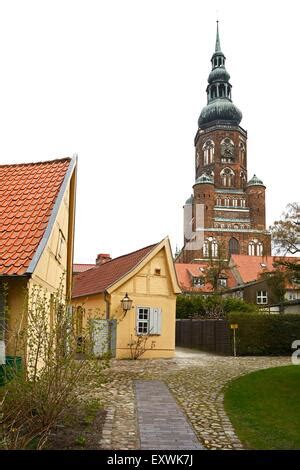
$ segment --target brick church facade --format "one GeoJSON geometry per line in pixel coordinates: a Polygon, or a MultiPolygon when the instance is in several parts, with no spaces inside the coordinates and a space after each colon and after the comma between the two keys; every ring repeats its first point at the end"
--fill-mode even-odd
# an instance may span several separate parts
{"type": "Polygon", "coordinates": [[[193,187],[193,193],[184,206],[191,219],[192,235],[185,234],[184,246],[175,261],[189,263],[207,259],[220,257],[229,259],[231,254],[239,254],[257,256],[266,256],[271,254],[271,240],[270,233],[266,230],[265,213],[265,187],[262,181],[254,175],[249,181],[247,173],[247,132],[240,125],[243,113],[232,103],[230,76],[225,67],[226,58],[221,50],[218,27],[217,32],[215,51],[211,59],[212,69],[208,78],[207,95],[207,105],[202,109],[198,122],[198,130],[195,137],[195,183],[193,187]],[[196,207],[202,207],[202,220],[200,226],[197,222],[196,207]],[[191,244],[191,240],[195,240],[195,234],[201,234],[201,243],[195,245],[191,244]]]}

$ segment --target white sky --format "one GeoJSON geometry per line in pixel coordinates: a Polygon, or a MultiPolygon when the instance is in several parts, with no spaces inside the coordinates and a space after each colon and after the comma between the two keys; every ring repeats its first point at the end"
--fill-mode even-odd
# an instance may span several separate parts
{"type": "Polygon", "coordinates": [[[194,138],[199,114],[206,101],[205,89],[215,42],[216,14],[218,9],[222,50],[225,54],[233,88],[233,101],[243,112],[242,127],[248,130],[248,177],[255,172],[267,186],[267,224],[279,217],[286,204],[299,199],[299,113],[300,107],[299,68],[299,1],[257,1],[141,0],[0,0],[0,162],[5,163],[38,161],[79,154],[77,200],[75,262],[94,262],[97,252],[111,253],[114,257],[156,242],[169,234],[174,250],[176,244],[182,246],[182,205],[191,193],[194,180],[194,138]]]}

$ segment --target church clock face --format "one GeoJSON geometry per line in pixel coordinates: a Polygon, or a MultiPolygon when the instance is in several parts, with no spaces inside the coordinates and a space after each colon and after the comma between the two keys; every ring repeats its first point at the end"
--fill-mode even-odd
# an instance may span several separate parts
{"type": "Polygon", "coordinates": [[[233,160],[234,156],[234,145],[230,138],[225,138],[221,143],[221,156],[225,161],[232,160],[233,160]]]}

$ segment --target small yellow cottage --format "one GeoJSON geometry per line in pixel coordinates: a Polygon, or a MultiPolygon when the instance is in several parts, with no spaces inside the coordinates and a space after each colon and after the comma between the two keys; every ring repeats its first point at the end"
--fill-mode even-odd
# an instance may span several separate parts
{"type": "Polygon", "coordinates": [[[181,291],[177,281],[169,240],[165,238],[160,243],[146,247],[132,253],[105,262],[75,276],[73,292],[73,304],[79,312],[83,307],[85,311],[90,311],[95,321],[102,322],[107,325],[96,340],[96,354],[106,350],[105,342],[109,332],[111,333],[108,348],[113,356],[117,358],[130,358],[131,354],[129,345],[143,335],[149,336],[149,342],[143,358],[168,358],[173,357],[175,348],[175,323],[176,297],[181,291]],[[101,316],[103,320],[95,320],[101,316]],[[154,347],[150,348],[151,342],[154,347]]]}
{"type": "Polygon", "coordinates": [[[9,165],[0,165],[0,323],[0,364],[4,364],[6,355],[12,354],[12,346],[10,342],[11,331],[19,322],[24,309],[26,294],[35,285],[41,286],[50,295],[56,292],[60,285],[63,276],[66,297],[70,300],[72,277],[75,204],[76,176],[77,157],[43,162],[9,165]],[[4,285],[7,290],[6,302],[9,312],[9,317],[5,319],[4,294],[4,285]]]}

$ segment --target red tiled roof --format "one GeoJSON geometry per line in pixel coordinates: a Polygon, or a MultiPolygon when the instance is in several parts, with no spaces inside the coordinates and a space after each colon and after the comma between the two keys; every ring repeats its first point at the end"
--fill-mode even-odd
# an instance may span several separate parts
{"type": "MultiPolygon", "coordinates": [[[[281,258],[274,256],[259,256],[237,255],[231,255],[231,266],[237,270],[240,276],[243,283],[251,282],[259,279],[261,273],[268,271],[273,271],[274,269],[273,263],[281,258]]],[[[300,260],[300,258],[292,257],[285,257],[284,260],[289,261],[295,262],[300,260]]]]}
{"type": "MultiPolygon", "coordinates": [[[[193,277],[200,277],[205,275],[205,271],[201,271],[209,268],[209,263],[205,262],[200,263],[175,263],[175,267],[179,284],[183,291],[188,292],[209,293],[214,292],[211,283],[206,283],[202,286],[193,286],[193,277]]],[[[235,287],[236,282],[229,268],[224,271],[224,275],[227,279],[227,288],[235,287]]]]}
{"type": "Polygon", "coordinates": [[[37,249],[46,229],[56,199],[70,163],[70,158],[36,163],[5,165],[0,165],[0,275],[21,275],[25,273],[37,249]]]}
{"type": "Polygon", "coordinates": [[[96,266],[95,264],[86,264],[74,263],[73,266],[73,274],[80,273],[84,272],[96,266]]]}
{"type": "Polygon", "coordinates": [[[74,279],[74,284],[72,297],[75,298],[100,293],[105,291],[109,287],[135,268],[158,244],[154,244],[131,253],[121,256],[77,275],[74,279]]]}

